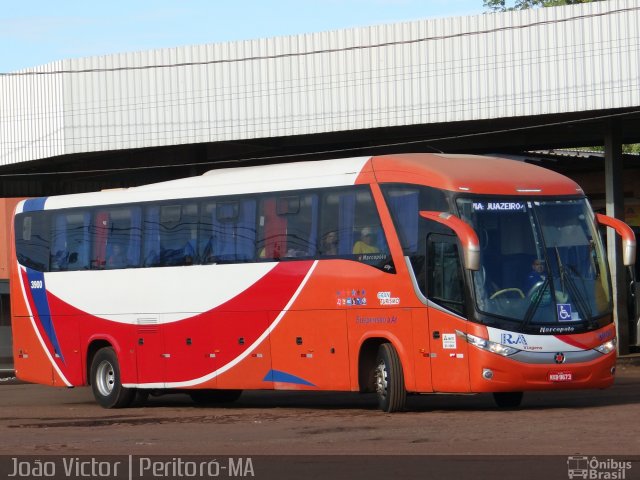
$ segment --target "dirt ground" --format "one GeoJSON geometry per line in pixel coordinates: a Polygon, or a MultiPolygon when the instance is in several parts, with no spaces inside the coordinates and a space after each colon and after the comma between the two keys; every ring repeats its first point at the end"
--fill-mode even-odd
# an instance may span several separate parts
{"type": "Polygon", "coordinates": [[[169,395],[151,398],[145,407],[106,411],[96,404],[89,388],[63,389],[5,381],[0,383],[0,455],[84,454],[153,455],[211,454],[226,455],[372,455],[495,455],[571,455],[578,454],[640,456],[640,438],[638,431],[640,392],[640,362],[619,365],[616,383],[612,388],[601,391],[527,392],[520,409],[502,410],[495,407],[491,395],[456,396],[426,395],[409,397],[408,412],[388,414],[378,411],[373,396],[353,393],[279,392],[245,392],[237,403],[223,407],[201,407],[193,404],[186,395],[169,395]]]}

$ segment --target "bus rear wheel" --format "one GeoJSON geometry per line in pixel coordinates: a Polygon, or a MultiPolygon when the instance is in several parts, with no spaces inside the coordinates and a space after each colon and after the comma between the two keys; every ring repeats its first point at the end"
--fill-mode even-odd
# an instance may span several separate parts
{"type": "Polygon", "coordinates": [[[374,375],[375,388],[378,398],[378,403],[381,410],[389,413],[404,410],[406,402],[406,393],[403,372],[399,357],[394,347],[388,343],[384,343],[379,346],[378,350],[374,375]]]}
{"type": "Polygon", "coordinates": [[[105,347],[98,350],[93,359],[91,365],[90,375],[92,390],[96,400],[103,408],[121,408],[129,406],[134,399],[136,391],[122,386],[119,364],[114,350],[110,347],[105,347]]]}
{"type": "Polygon", "coordinates": [[[495,392],[493,394],[494,400],[497,406],[501,408],[515,408],[519,407],[522,401],[523,396],[523,392],[495,392]]]}

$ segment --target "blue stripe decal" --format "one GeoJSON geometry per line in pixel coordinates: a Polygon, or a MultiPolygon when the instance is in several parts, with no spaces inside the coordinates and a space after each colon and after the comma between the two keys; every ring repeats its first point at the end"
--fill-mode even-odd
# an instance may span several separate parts
{"type": "Polygon", "coordinates": [[[34,198],[26,200],[23,206],[23,212],[38,211],[44,210],[44,206],[46,201],[48,197],[41,197],[37,198],[34,198]]]}
{"type": "Polygon", "coordinates": [[[271,369],[267,374],[263,380],[265,381],[296,384],[314,387],[316,386],[313,383],[291,374],[284,372],[271,369]]]}
{"type": "Polygon", "coordinates": [[[44,273],[28,268],[26,268],[28,283],[27,287],[30,290],[37,313],[37,317],[54,349],[54,353],[58,354],[63,362],[64,362],[52,319],[48,302],[44,277],[44,273]]]}

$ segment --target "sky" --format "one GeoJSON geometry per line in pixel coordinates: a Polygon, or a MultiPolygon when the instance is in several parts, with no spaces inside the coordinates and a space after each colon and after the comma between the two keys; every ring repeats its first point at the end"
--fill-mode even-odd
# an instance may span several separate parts
{"type": "Polygon", "coordinates": [[[59,60],[153,49],[300,34],[404,21],[483,13],[482,0],[110,0],[106,1],[84,0],[23,0],[9,4],[9,0],[0,0],[0,73],[6,73],[59,60]]]}

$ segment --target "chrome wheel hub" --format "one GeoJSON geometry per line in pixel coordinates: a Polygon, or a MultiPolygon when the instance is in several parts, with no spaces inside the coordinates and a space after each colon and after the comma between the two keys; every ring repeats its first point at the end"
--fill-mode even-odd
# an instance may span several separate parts
{"type": "Polygon", "coordinates": [[[105,360],[100,363],[97,368],[95,381],[98,390],[101,395],[106,396],[110,395],[113,390],[115,383],[115,374],[114,369],[111,363],[105,360]]]}
{"type": "Polygon", "coordinates": [[[388,378],[386,366],[384,362],[380,362],[375,371],[375,386],[377,394],[383,397],[385,397],[387,393],[388,385],[388,378]]]}

